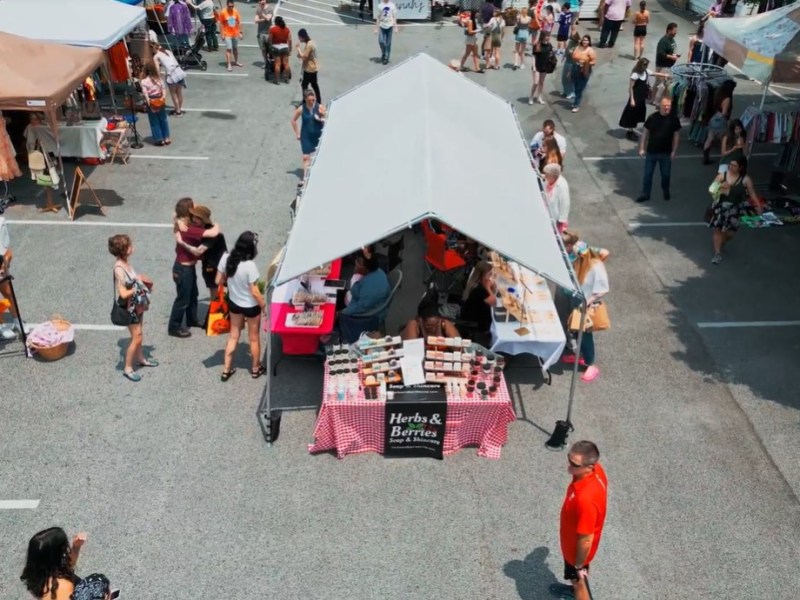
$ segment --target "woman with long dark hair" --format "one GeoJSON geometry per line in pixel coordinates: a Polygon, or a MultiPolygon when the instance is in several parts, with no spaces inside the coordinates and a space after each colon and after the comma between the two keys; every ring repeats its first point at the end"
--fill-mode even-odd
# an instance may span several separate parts
{"type": "Polygon", "coordinates": [[[742,121],[738,119],[732,119],[729,123],[728,130],[722,139],[720,163],[718,172],[722,173],[727,171],[729,162],[745,157],[746,133],[742,121]]]}
{"type": "Polygon", "coordinates": [[[648,79],[651,73],[648,69],[649,60],[645,58],[640,58],[637,62],[632,71],[629,79],[628,94],[628,100],[619,121],[619,126],[626,129],[626,138],[630,140],[636,140],[635,128],[646,120],[646,101],[650,93],[648,79]]]}
{"type": "Polygon", "coordinates": [[[269,30],[267,43],[275,59],[274,66],[274,76],[273,83],[278,84],[280,80],[280,76],[283,71],[284,77],[284,82],[288,84],[291,79],[291,70],[289,62],[289,58],[292,48],[292,38],[290,30],[281,16],[274,17],[274,24],[269,30]]]}
{"type": "Polygon", "coordinates": [[[316,50],[316,44],[311,39],[306,29],[301,28],[298,33],[299,44],[297,50],[297,56],[302,60],[302,69],[301,94],[310,86],[315,93],[318,101],[321,103],[322,99],[318,83],[318,66],[316,50]]]}
{"type": "Polygon", "coordinates": [[[220,381],[226,382],[236,371],[232,366],[233,357],[246,322],[252,361],[251,375],[254,379],[260,377],[266,370],[260,361],[260,341],[259,332],[262,313],[266,311],[265,299],[258,286],[259,272],[254,260],[257,255],[258,235],[250,231],[245,231],[238,238],[231,252],[223,255],[218,267],[217,284],[227,284],[231,327],[224,355],[224,366],[220,381]]]}
{"type": "Polygon", "coordinates": [[[74,537],[71,546],[64,530],[58,527],[51,527],[37,533],[30,539],[27,554],[26,563],[20,578],[24,583],[28,591],[36,598],[42,600],[69,600],[79,579],[74,572],[80,551],[87,538],[86,533],[80,533],[74,537]]]}
{"type": "Polygon", "coordinates": [[[575,97],[573,102],[572,113],[578,113],[583,94],[586,87],[596,61],[596,54],[592,46],[592,41],[590,35],[583,35],[580,41],[580,45],[573,51],[572,56],[573,64],[572,71],[572,75],[575,97]]]}
{"type": "Polygon", "coordinates": [[[465,64],[468,58],[472,56],[474,71],[480,73],[484,72],[480,65],[480,60],[477,47],[478,43],[478,36],[479,28],[477,20],[477,10],[470,10],[468,19],[464,20],[462,24],[464,28],[465,42],[465,51],[460,64],[460,71],[466,70],[465,64]]]}
{"type": "Polygon", "coordinates": [[[717,266],[722,260],[722,249],[734,236],[739,226],[740,220],[748,203],[753,205],[756,211],[760,213],[761,209],[757,204],[757,197],[751,180],[747,175],[747,159],[743,156],[730,161],[726,172],[718,174],[710,189],[714,201],[712,205],[712,214],[708,226],[712,231],[712,241],[714,254],[711,263],[717,266]]]}

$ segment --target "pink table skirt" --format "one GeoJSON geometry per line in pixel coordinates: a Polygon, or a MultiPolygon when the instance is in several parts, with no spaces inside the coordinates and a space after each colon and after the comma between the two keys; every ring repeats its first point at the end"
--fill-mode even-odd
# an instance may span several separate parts
{"type": "MultiPolygon", "coordinates": [[[[385,406],[384,402],[363,400],[349,401],[326,400],[323,401],[314,432],[315,443],[308,446],[311,453],[335,450],[339,459],[349,454],[369,452],[384,453],[384,420],[385,406]]],[[[495,398],[485,401],[479,400],[447,398],[447,415],[443,453],[448,456],[468,446],[477,446],[479,456],[495,459],[500,459],[502,447],[507,442],[507,426],[516,419],[504,380],[495,398]]],[[[325,386],[327,390],[327,376],[325,386]]]]}

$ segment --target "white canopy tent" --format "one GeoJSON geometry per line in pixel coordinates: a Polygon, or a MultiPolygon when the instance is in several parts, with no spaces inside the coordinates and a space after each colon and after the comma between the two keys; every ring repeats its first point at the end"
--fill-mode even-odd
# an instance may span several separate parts
{"type": "Polygon", "coordinates": [[[494,248],[566,289],[577,291],[548,211],[512,106],[501,98],[425,54],[420,54],[332,101],[322,138],[275,283],[282,283],[333,259],[341,257],[428,217],[437,218],[488,247],[494,248]]]}
{"type": "MultiPolygon", "coordinates": [[[[512,106],[505,100],[425,54],[418,54],[331,102],[323,133],[281,261],[272,282],[276,287],[330,261],[346,255],[431,217],[439,220],[486,246],[490,247],[581,298],[582,294],[542,195],[541,186],[512,106]]],[[[267,343],[267,381],[257,414],[269,443],[271,419],[271,338],[267,343]]],[[[570,395],[571,406],[577,369],[576,363],[570,395]]]]}
{"type": "Polygon", "coordinates": [[[132,6],[110,0],[1,0],[0,5],[0,31],[32,39],[76,46],[96,47],[107,50],[131,31],[147,17],[142,6],[132,6]]]}

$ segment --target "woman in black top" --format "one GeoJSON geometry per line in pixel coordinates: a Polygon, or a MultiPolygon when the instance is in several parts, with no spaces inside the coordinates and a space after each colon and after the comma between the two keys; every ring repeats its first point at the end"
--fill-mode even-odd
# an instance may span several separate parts
{"type": "Polygon", "coordinates": [[[553,72],[557,63],[548,32],[541,32],[538,40],[533,48],[533,67],[532,71],[533,83],[529,100],[529,104],[536,102],[540,104],[546,104],[543,98],[544,86],[546,75],[553,72]]]}
{"type": "MultiPolygon", "coordinates": [[[[714,252],[711,264],[718,265],[722,260],[721,253],[724,245],[732,239],[739,226],[740,217],[744,214],[744,210],[748,203],[755,203],[756,196],[751,179],[747,175],[747,159],[743,155],[729,162],[727,172],[718,174],[712,187],[712,195],[719,194],[712,207],[713,213],[708,225],[712,230],[712,240],[714,252]]],[[[755,210],[760,213],[761,208],[755,205],[755,210]]]]}
{"type": "Polygon", "coordinates": [[[51,527],[37,533],[30,539],[25,566],[20,578],[34,598],[45,600],[67,600],[74,590],[74,586],[80,581],[74,571],[81,549],[87,538],[85,532],[74,536],[71,546],[64,530],[58,527],[51,527]]]}
{"type": "Polygon", "coordinates": [[[497,290],[491,266],[487,261],[481,261],[476,265],[471,274],[464,291],[461,312],[461,320],[475,322],[479,331],[485,333],[490,331],[492,319],[491,309],[496,303],[495,295],[497,290]]]}

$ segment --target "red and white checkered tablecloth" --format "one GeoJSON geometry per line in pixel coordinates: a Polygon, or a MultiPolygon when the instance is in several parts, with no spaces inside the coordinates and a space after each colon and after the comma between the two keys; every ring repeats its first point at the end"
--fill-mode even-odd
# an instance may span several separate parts
{"type": "MultiPolygon", "coordinates": [[[[370,452],[383,453],[384,441],[385,402],[364,399],[340,401],[328,398],[327,394],[329,379],[328,369],[326,364],[323,390],[324,398],[314,431],[315,444],[309,444],[309,452],[314,453],[336,449],[338,459],[351,454],[370,452]]],[[[447,403],[447,416],[443,451],[445,455],[452,454],[467,446],[478,446],[478,456],[494,459],[500,459],[502,447],[507,442],[507,426],[516,419],[506,384],[503,377],[495,397],[484,401],[448,396],[447,403]]]]}

